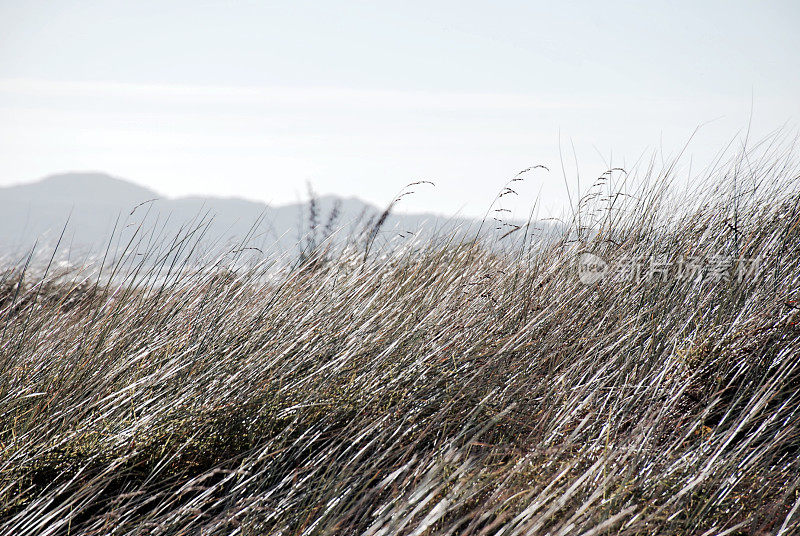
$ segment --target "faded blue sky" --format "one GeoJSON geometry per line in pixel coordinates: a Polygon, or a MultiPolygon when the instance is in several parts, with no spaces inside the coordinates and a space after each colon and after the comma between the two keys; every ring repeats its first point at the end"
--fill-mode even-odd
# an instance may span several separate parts
{"type": "Polygon", "coordinates": [[[688,150],[698,166],[748,125],[752,97],[755,136],[787,124],[792,132],[800,118],[800,8],[799,2],[418,2],[72,1],[0,1],[0,184],[14,183],[65,170],[102,170],[140,182],[170,196],[193,193],[242,196],[278,203],[294,201],[309,179],[319,192],[352,195],[383,204],[405,183],[422,178],[437,181],[437,188],[408,198],[404,209],[480,214],[507,177],[532,164],[549,164],[554,172],[531,180],[516,209],[523,210],[540,191],[545,206],[560,206],[565,196],[558,155],[559,133],[567,154],[567,173],[591,177],[610,165],[630,165],[645,151],[662,147],[667,154],[677,151],[697,126],[708,121],[688,150]]]}

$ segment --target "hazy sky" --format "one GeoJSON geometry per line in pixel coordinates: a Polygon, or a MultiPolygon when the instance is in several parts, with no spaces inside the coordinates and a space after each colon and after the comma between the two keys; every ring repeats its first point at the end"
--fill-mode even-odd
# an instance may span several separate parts
{"type": "Polygon", "coordinates": [[[382,205],[410,180],[431,179],[438,186],[405,199],[405,210],[481,214],[506,179],[530,164],[549,164],[553,173],[532,176],[515,209],[523,210],[538,194],[546,207],[559,206],[565,196],[559,156],[559,136],[571,182],[577,170],[585,183],[611,165],[630,166],[646,151],[676,152],[698,125],[707,122],[688,150],[698,167],[747,126],[752,103],[755,136],[786,124],[795,133],[800,117],[800,7],[799,1],[578,2],[444,1],[363,2],[147,1],[0,0],[0,185],[30,181],[47,174],[69,170],[101,170],[139,182],[168,195],[199,194],[235,195],[282,204],[304,195],[306,180],[319,192],[353,195],[382,205]]]}

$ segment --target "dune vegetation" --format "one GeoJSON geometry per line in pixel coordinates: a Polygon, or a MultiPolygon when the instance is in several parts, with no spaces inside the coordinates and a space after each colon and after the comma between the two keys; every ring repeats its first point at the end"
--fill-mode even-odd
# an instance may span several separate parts
{"type": "MultiPolygon", "coordinates": [[[[292,266],[240,261],[247,245],[214,260],[195,255],[203,235],[194,228],[169,241],[136,236],[95,270],[35,270],[23,260],[0,274],[0,533],[12,535],[79,534],[503,534],[597,535],[614,534],[793,534],[800,525],[800,182],[794,146],[772,138],[692,176],[687,185],[676,164],[643,163],[638,170],[609,170],[583,191],[556,232],[539,233],[532,222],[488,240],[447,237],[390,248],[381,247],[380,220],[341,247],[321,239],[292,266]],[[577,260],[583,251],[601,259],[599,277],[582,281],[577,260]]],[[[543,169],[533,169],[514,180],[560,180],[543,169]]],[[[497,225],[493,204],[485,225],[497,225]]]]}

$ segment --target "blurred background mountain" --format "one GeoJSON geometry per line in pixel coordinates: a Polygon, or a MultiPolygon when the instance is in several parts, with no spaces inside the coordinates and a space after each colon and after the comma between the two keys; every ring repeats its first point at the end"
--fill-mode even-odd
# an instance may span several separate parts
{"type": "MultiPolygon", "coordinates": [[[[35,245],[38,251],[51,252],[61,236],[60,257],[102,252],[111,237],[130,236],[136,231],[139,237],[150,234],[149,241],[167,240],[188,229],[200,226],[205,230],[204,243],[220,250],[240,244],[247,236],[247,245],[271,254],[298,253],[309,240],[309,234],[315,234],[317,240],[327,231],[333,231],[335,241],[341,241],[374,224],[386,207],[377,207],[353,197],[315,196],[295,204],[276,206],[240,198],[202,197],[168,198],[132,182],[97,172],[82,172],[51,175],[36,182],[0,188],[0,251],[5,255],[23,255],[35,245]]],[[[428,214],[404,214],[392,213],[382,226],[376,245],[410,239],[475,231],[480,224],[477,220],[428,214]]]]}

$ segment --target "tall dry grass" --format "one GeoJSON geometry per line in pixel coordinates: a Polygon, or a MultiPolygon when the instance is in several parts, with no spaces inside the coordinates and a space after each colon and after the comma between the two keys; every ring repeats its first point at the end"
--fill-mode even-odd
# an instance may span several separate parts
{"type": "Polygon", "coordinates": [[[604,174],[581,196],[562,233],[539,236],[522,228],[506,240],[526,235],[505,250],[478,240],[445,240],[365,256],[364,241],[327,251],[321,261],[291,269],[235,262],[236,255],[203,263],[193,257],[203,233],[195,226],[170,242],[132,239],[99,274],[60,273],[32,276],[24,261],[4,273],[0,287],[0,529],[4,534],[792,534],[800,523],[800,267],[800,185],[793,148],[771,140],[697,176],[684,189],[674,167],[642,167],[635,179],[618,170],[604,174]],[[648,267],[679,266],[684,259],[706,259],[700,276],[616,277],[585,286],[577,277],[575,259],[579,251],[590,251],[617,267],[632,259],[648,267]],[[747,259],[761,259],[740,276],[738,270],[747,259]],[[730,278],[716,277],[729,260],[730,278]]]}

